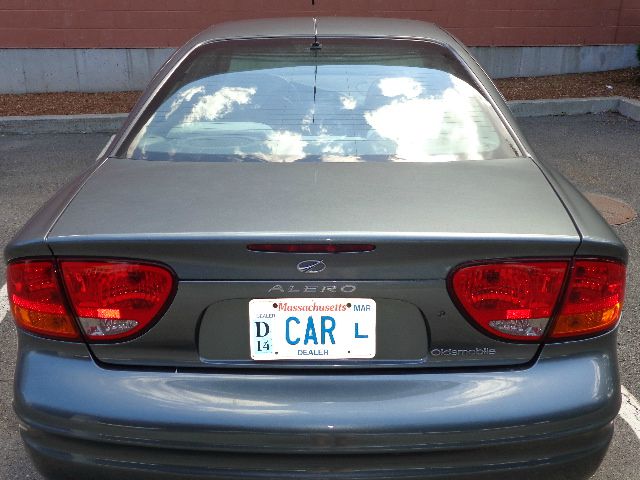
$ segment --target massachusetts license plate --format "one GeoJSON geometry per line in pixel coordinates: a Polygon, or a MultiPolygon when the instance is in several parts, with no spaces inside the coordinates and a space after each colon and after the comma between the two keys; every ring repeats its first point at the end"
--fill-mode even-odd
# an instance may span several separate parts
{"type": "Polygon", "coordinates": [[[251,358],[255,360],[319,360],[342,359],[361,359],[374,358],[376,351],[376,303],[373,299],[353,298],[285,298],[281,299],[254,299],[249,302],[250,339],[251,358]]]}

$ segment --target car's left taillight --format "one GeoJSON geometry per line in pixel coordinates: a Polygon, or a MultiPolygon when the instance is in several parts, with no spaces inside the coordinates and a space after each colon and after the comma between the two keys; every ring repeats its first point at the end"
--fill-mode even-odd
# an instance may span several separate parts
{"type": "Polygon", "coordinates": [[[56,339],[79,340],[83,337],[90,342],[121,341],[130,339],[142,333],[152,326],[167,307],[175,293],[176,283],[174,274],[166,267],[154,264],[114,260],[65,259],[60,261],[38,259],[13,261],[8,267],[8,290],[11,307],[18,326],[30,332],[56,339]]]}

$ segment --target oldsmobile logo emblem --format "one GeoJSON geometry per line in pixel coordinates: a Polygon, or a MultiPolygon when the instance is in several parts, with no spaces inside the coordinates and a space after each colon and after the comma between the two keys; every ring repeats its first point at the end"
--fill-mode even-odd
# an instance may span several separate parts
{"type": "Polygon", "coordinates": [[[320,273],[326,269],[326,264],[321,260],[306,260],[301,262],[297,266],[297,270],[302,273],[307,273],[311,274],[316,273],[320,273]]]}

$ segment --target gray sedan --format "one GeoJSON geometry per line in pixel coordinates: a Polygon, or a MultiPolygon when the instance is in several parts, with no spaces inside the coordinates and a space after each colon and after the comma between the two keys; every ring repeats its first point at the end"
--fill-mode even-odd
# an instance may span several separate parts
{"type": "Polygon", "coordinates": [[[621,398],[616,355],[616,330],[623,304],[627,250],[578,190],[531,152],[496,88],[462,44],[437,27],[419,22],[381,19],[301,18],[227,23],[205,31],[177,51],[159,71],[119,132],[93,167],[61,190],[31,219],[6,248],[9,299],[20,337],[14,400],[24,442],[38,469],[50,479],[419,479],[585,479],[597,469],[610,441],[621,398]]]}

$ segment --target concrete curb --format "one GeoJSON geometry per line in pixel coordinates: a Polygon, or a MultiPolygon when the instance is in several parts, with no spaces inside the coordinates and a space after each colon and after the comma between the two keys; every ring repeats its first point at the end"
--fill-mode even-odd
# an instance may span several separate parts
{"type": "Polygon", "coordinates": [[[128,114],[125,113],[121,114],[101,114],[34,116],[14,116],[0,117],[0,134],[42,134],[65,133],[108,133],[112,134],[119,130],[128,114]]]}
{"type": "Polygon", "coordinates": [[[593,97],[589,98],[571,98],[515,101],[509,101],[508,104],[515,117],[530,117],[547,116],[592,114],[610,112],[618,113],[636,121],[640,121],[640,101],[624,97],[593,97]]]}
{"type": "MultiPolygon", "coordinates": [[[[105,115],[72,115],[50,116],[24,116],[0,117],[0,134],[42,134],[65,133],[116,133],[126,118],[128,114],[107,114],[105,115]]],[[[529,117],[592,114],[610,112],[615,112],[636,121],[640,121],[640,101],[623,97],[594,97],[590,98],[577,98],[511,101],[507,102],[515,117],[529,117]]]]}
{"type": "Polygon", "coordinates": [[[638,100],[621,97],[620,102],[618,108],[618,112],[622,115],[636,121],[640,121],[640,101],[638,100]]]}

